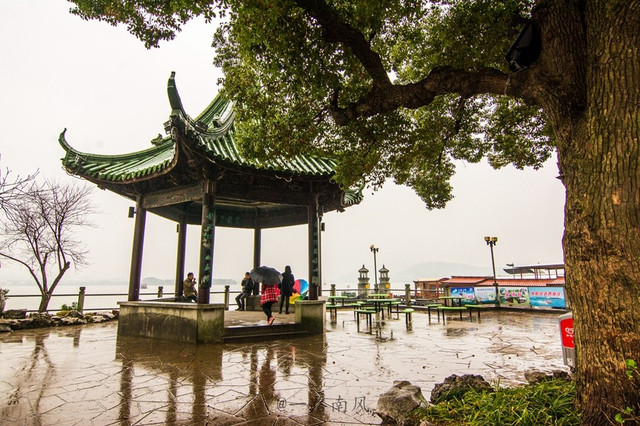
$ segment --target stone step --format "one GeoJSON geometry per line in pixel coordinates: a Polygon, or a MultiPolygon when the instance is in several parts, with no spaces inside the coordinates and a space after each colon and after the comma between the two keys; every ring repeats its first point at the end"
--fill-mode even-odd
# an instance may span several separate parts
{"type": "Polygon", "coordinates": [[[270,335],[291,332],[299,331],[299,327],[296,323],[280,324],[276,323],[270,326],[266,325],[252,325],[230,326],[224,328],[224,336],[258,335],[261,334],[270,335]]]}
{"type": "Polygon", "coordinates": [[[272,340],[280,338],[285,339],[295,338],[300,337],[305,337],[310,335],[307,331],[302,330],[287,332],[269,333],[249,334],[235,335],[223,335],[223,343],[232,343],[252,341],[268,340],[272,340]]]}
{"type": "Polygon", "coordinates": [[[284,338],[301,337],[309,335],[308,331],[301,330],[297,324],[275,324],[271,326],[266,325],[252,326],[237,326],[225,327],[223,339],[226,343],[230,342],[253,341],[264,339],[271,339],[280,337],[284,338]]]}

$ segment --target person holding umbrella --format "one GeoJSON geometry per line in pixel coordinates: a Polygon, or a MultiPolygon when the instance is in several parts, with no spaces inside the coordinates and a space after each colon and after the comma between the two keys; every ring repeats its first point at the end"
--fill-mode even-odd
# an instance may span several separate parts
{"type": "Polygon", "coordinates": [[[267,318],[267,324],[272,325],[274,318],[272,314],[272,307],[273,303],[277,302],[279,292],[278,287],[282,280],[282,276],[278,271],[273,268],[262,266],[263,267],[254,268],[250,273],[250,277],[256,282],[262,283],[262,292],[260,300],[260,303],[267,318]]]}
{"type": "Polygon", "coordinates": [[[289,314],[290,296],[292,296],[295,279],[292,273],[291,266],[287,265],[283,274],[282,275],[282,281],[280,285],[280,296],[279,313],[282,314],[283,303],[285,306],[285,314],[289,314]]]}

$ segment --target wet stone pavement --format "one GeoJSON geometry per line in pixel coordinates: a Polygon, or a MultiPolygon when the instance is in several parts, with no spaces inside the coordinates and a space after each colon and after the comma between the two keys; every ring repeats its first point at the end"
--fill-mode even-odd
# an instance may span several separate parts
{"type": "MultiPolygon", "coordinates": [[[[213,345],[195,345],[116,336],[116,322],[59,328],[18,331],[0,335],[0,424],[25,425],[214,425],[381,424],[380,418],[373,413],[379,396],[390,388],[394,380],[405,379],[420,387],[428,400],[432,387],[451,374],[482,374],[488,381],[505,386],[524,383],[524,372],[530,368],[563,368],[556,314],[513,312],[483,312],[481,320],[451,319],[444,325],[420,312],[414,312],[412,330],[407,330],[404,318],[375,322],[370,334],[364,326],[358,333],[352,311],[338,312],[337,322],[332,323],[327,313],[326,334],[295,339],[213,345]]],[[[263,316],[246,312],[228,312],[228,321],[236,325],[264,323],[263,316]]],[[[277,317],[277,321],[293,321],[293,315],[277,317]]]]}

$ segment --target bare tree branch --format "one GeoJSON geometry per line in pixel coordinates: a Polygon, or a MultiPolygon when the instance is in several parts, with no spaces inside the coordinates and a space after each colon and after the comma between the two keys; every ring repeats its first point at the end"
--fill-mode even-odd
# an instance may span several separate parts
{"type": "Polygon", "coordinates": [[[0,256],[4,257],[8,259],[16,262],[20,264],[21,264],[27,268],[30,274],[34,279],[39,288],[41,293],[45,293],[37,275],[31,266],[27,263],[21,260],[6,253],[0,252],[0,256]]]}
{"type": "Polygon", "coordinates": [[[85,263],[86,250],[74,232],[77,228],[90,225],[87,218],[93,210],[89,197],[91,187],[47,181],[42,184],[34,183],[24,190],[18,201],[10,205],[3,223],[4,231],[3,240],[0,244],[0,255],[26,267],[40,289],[42,297],[39,310],[46,310],[51,296],[62,278],[72,265],[80,266],[85,263]],[[49,276],[54,277],[52,282],[49,286],[49,276]]]}
{"type": "Polygon", "coordinates": [[[10,179],[11,171],[10,169],[6,168],[3,173],[0,167],[0,211],[6,212],[11,204],[15,203],[17,198],[23,193],[25,186],[35,178],[38,173],[38,171],[25,177],[20,177],[20,175],[16,175],[13,179],[10,179]]]}

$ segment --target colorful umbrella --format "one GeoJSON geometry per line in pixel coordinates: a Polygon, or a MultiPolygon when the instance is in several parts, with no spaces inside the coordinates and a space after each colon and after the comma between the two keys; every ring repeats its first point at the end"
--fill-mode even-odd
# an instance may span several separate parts
{"type": "Polygon", "coordinates": [[[302,279],[298,279],[293,282],[295,283],[294,284],[293,288],[300,296],[300,298],[304,299],[307,297],[309,286],[306,280],[302,279]]]}

